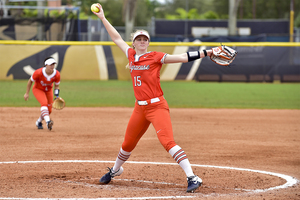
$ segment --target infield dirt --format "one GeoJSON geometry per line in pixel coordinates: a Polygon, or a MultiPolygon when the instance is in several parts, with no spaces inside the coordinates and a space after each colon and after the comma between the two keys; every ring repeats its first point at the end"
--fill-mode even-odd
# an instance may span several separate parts
{"type": "MultiPolygon", "coordinates": [[[[54,110],[50,118],[55,122],[52,131],[47,130],[44,122],[44,130],[37,130],[35,122],[39,115],[40,107],[26,108],[0,107],[0,198],[131,198],[168,196],[197,199],[244,199],[248,200],[261,199],[300,199],[300,187],[299,182],[293,186],[282,189],[268,190],[270,188],[285,184],[286,180],[273,175],[230,169],[193,166],[195,174],[202,178],[204,183],[194,194],[185,193],[187,185],[185,175],[178,165],[174,165],[142,163],[132,163],[132,161],[143,162],[155,162],[176,164],[172,157],[164,150],[158,140],[154,129],[151,125],[133,152],[127,163],[124,164],[124,173],[107,185],[98,184],[99,178],[107,172],[107,167],[112,167],[122,143],[127,124],[133,108],[73,108],[67,107],[60,111],[54,110]],[[3,163],[11,161],[48,161],[50,162],[8,163],[3,163]],[[103,162],[71,162],[72,160],[97,161],[103,162]],[[253,192],[258,189],[267,189],[260,192],[253,192]]],[[[173,127],[175,141],[183,148],[192,164],[199,165],[221,166],[259,170],[287,175],[300,181],[300,110],[268,110],[246,109],[187,109],[171,108],[170,111],[173,127]]]]}

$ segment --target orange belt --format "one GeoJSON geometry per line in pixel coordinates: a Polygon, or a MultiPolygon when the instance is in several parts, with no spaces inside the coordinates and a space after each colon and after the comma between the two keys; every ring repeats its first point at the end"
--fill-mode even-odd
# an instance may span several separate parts
{"type": "Polygon", "coordinates": [[[164,98],[165,100],[164,96],[159,97],[153,98],[148,100],[140,101],[139,100],[137,101],[138,105],[143,106],[141,105],[146,105],[158,102],[163,100],[164,98]]]}

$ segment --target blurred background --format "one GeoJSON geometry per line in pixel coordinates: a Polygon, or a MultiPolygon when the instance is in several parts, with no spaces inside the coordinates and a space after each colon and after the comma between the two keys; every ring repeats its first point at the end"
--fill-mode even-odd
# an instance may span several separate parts
{"type": "Polygon", "coordinates": [[[106,17],[122,36],[125,41],[130,41],[130,34],[138,29],[145,29],[150,33],[151,43],[148,50],[164,52],[170,54],[207,49],[224,44],[238,50],[238,55],[229,68],[217,65],[208,58],[200,59],[194,62],[163,65],[160,77],[162,81],[181,80],[191,81],[236,82],[300,82],[300,0],[97,0],[0,0],[0,80],[29,79],[35,70],[41,67],[45,57],[53,56],[57,61],[56,69],[60,71],[62,79],[67,80],[132,80],[125,67],[129,61],[121,50],[111,42],[108,34],[100,19],[91,12],[90,8],[93,3],[101,3],[106,17]]]}
{"type": "Polygon", "coordinates": [[[97,0],[4,0],[0,0],[0,40],[25,40],[48,41],[109,41],[110,39],[100,20],[90,11],[90,6],[94,3],[99,3],[103,6],[106,17],[121,34],[124,39],[130,41],[130,33],[137,29],[145,29],[150,33],[151,41],[158,42],[177,42],[181,41],[188,42],[198,41],[207,42],[300,42],[300,0],[97,0]]]}

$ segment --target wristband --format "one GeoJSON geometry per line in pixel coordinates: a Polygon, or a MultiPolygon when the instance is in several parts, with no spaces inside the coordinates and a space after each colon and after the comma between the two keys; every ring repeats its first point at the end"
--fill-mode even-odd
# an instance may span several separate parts
{"type": "Polygon", "coordinates": [[[59,91],[61,90],[57,89],[56,89],[54,90],[54,94],[57,98],[59,95],[59,91]]]}
{"type": "Polygon", "coordinates": [[[193,61],[200,58],[200,52],[198,51],[195,51],[191,52],[187,52],[188,60],[188,62],[193,61]]]}
{"type": "Polygon", "coordinates": [[[207,51],[205,50],[203,50],[205,57],[207,56],[207,51]]]}

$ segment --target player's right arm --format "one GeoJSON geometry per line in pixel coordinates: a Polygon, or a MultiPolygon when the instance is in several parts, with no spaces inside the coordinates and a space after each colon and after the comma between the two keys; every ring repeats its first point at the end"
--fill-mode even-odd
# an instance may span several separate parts
{"type": "Polygon", "coordinates": [[[94,12],[92,12],[102,20],[103,24],[105,27],[113,42],[126,54],[126,51],[129,46],[122,38],[120,34],[117,31],[110,23],[105,17],[104,12],[101,5],[99,3],[97,4],[100,11],[98,13],[94,12]]]}
{"type": "Polygon", "coordinates": [[[32,81],[30,77],[27,84],[26,94],[25,92],[24,97],[25,101],[27,101],[29,97],[29,93],[33,82],[32,81]]]}

